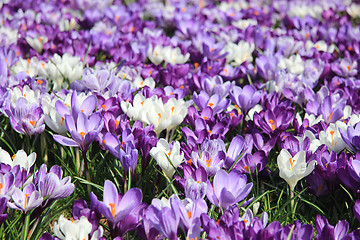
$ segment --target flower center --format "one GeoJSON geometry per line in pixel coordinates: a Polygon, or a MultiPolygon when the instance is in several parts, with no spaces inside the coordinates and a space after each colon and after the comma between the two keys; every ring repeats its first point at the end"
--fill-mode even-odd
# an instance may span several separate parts
{"type": "Polygon", "coordinates": [[[210,164],[212,160],[211,158],[209,159],[207,159],[206,162],[207,168],[211,167],[210,166],[210,164]]]}
{"type": "Polygon", "coordinates": [[[190,219],[192,215],[191,211],[190,211],[186,214],[188,214],[188,218],[190,219]]]}
{"type": "Polygon", "coordinates": [[[25,194],[25,197],[24,208],[26,208],[29,195],[30,194],[25,194]]]}
{"type": "Polygon", "coordinates": [[[295,161],[295,159],[291,158],[289,158],[290,166],[290,170],[294,169],[293,168],[293,165],[295,161]]]}
{"type": "Polygon", "coordinates": [[[249,171],[249,167],[248,166],[244,166],[244,168],[248,173],[249,171]]]}
{"type": "Polygon", "coordinates": [[[81,137],[85,137],[86,136],[86,132],[80,132],[81,137]]]}
{"type": "Polygon", "coordinates": [[[116,204],[112,203],[107,204],[110,206],[110,210],[113,217],[115,218],[115,205],[116,204]]]}
{"type": "Polygon", "coordinates": [[[31,119],[30,123],[34,128],[35,126],[35,124],[36,122],[32,120],[31,119]]]}
{"type": "Polygon", "coordinates": [[[275,125],[273,119],[269,119],[268,121],[270,124],[273,132],[275,129],[275,125]]]}

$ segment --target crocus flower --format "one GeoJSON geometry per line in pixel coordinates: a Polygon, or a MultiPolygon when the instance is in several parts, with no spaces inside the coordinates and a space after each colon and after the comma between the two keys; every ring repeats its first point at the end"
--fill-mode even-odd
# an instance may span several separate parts
{"type": "Polygon", "coordinates": [[[3,175],[4,174],[0,174],[0,197],[5,197],[9,200],[14,190],[14,182],[15,178],[14,174],[10,171],[3,175]]]}
{"type": "Polygon", "coordinates": [[[88,117],[82,112],[79,112],[75,124],[75,120],[72,115],[65,115],[65,121],[66,125],[72,137],[72,139],[65,137],[61,135],[53,135],[54,140],[59,143],[65,146],[73,146],[80,147],[81,151],[86,152],[91,144],[97,137],[102,128],[104,123],[102,117],[100,113],[95,113],[88,117]]]}
{"type": "Polygon", "coordinates": [[[327,131],[321,131],[319,134],[319,138],[320,144],[325,144],[328,148],[329,152],[333,150],[338,153],[344,149],[345,147],[345,143],[340,133],[340,129],[346,130],[346,125],[345,123],[341,121],[337,121],[336,123],[330,123],[330,124],[326,130],[327,131]]]}
{"type": "Polygon", "coordinates": [[[335,227],[329,224],[328,220],[323,216],[317,215],[315,223],[317,233],[316,238],[317,239],[342,239],[347,235],[349,228],[349,224],[346,220],[338,221],[338,222],[335,227]]]}
{"type": "Polygon", "coordinates": [[[242,88],[237,86],[233,86],[232,90],[230,92],[230,98],[233,104],[235,104],[236,109],[241,112],[242,110],[244,113],[244,115],[246,115],[250,109],[254,107],[257,103],[258,104],[262,95],[260,91],[257,91],[255,87],[252,85],[247,85],[242,88]]]}
{"type": "Polygon", "coordinates": [[[74,192],[75,186],[71,181],[71,177],[69,176],[63,178],[63,172],[60,166],[55,165],[50,168],[49,172],[47,172],[47,167],[44,163],[35,174],[34,181],[40,193],[41,197],[46,198],[44,203],[47,204],[52,201],[58,199],[65,198],[69,196],[74,192]]]}
{"type": "Polygon", "coordinates": [[[183,153],[180,153],[180,144],[179,142],[175,142],[172,147],[169,144],[165,139],[160,139],[155,148],[154,146],[150,151],[150,154],[157,162],[166,175],[167,177],[172,178],[175,172],[174,166],[176,168],[182,163],[184,155],[183,153]]]}
{"type": "Polygon", "coordinates": [[[357,123],[355,127],[355,128],[351,126],[348,126],[346,131],[340,128],[339,130],[340,134],[346,145],[351,151],[356,152],[356,150],[360,150],[360,123],[357,123]]]}
{"type": "Polygon", "coordinates": [[[315,166],[315,160],[314,160],[307,164],[305,159],[306,155],[305,151],[300,151],[294,156],[291,155],[288,150],[282,149],[279,154],[277,159],[277,163],[280,171],[279,175],[289,184],[291,191],[293,191],[298,181],[304,177],[308,175],[314,170],[315,166]]]}
{"type": "Polygon", "coordinates": [[[91,203],[98,209],[101,214],[103,214],[108,221],[111,222],[111,228],[113,229],[117,223],[123,219],[135,208],[141,203],[142,197],[142,193],[140,189],[136,188],[132,188],[127,191],[124,195],[119,194],[117,189],[115,185],[110,181],[106,179],[104,186],[103,201],[99,201],[94,193],[91,193],[90,196],[91,203]]]}
{"type": "Polygon", "coordinates": [[[31,184],[26,185],[23,190],[21,190],[17,188],[15,188],[12,197],[13,202],[8,202],[8,206],[11,208],[20,210],[26,213],[27,212],[40,206],[43,201],[43,199],[40,194],[36,189],[35,191],[35,186],[33,183],[29,183],[31,184]]]}
{"type": "Polygon", "coordinates": [[[36,153],[34,152],[30,154],[29,153],[29,157],[24,150],[19,150],[11,157],[10,157],[9,153],[4,150],[1,147],[0,150],[0,163],[3,163],[8,165],[12,167],[12,168],[16,166],[17,165],[21,165],[19,166],[23,168],[28,172],[29,172],[31,167],[32,167],[35,162],[36,158],[36,153]]]}
{"type": "Polygon", "coordinates": [[[106,133],[103,141],[106,147],[112,155],[113,155],[119,159],[125,171],[126,176],[130,167],[132,174],[133,174],[137,165],[138,159],[138,150],[135,148],[134,143],[134,138],[132,134],[130,129],[125,129],[127,130],[123,131],[122,137],[122,141],[120,142],[119,140],[114,134],[110,133],[106,133]]]}
{"type": "Polygon", "coordinates": [[[36,104],[29,104],[25,98],[19,98],[15,104],[11,104],[9,108],[5,110],[6,113],[9,117],[10,123],[14,130],[21,134],[26,134],[30,136],[39,134],[44,131],[45,127],[44,120],[44,115],[41,107],[36,104]]]}
{"type": "MultiPolygon", "coordinates": [[[[70,239],[88,239],[90,233],[92,228],[91,224],[85,216],[83,216],[78,220],[72,221],[68,220],[62,215],[61,214],[58,220],[58,221],[54,223],[53,231],[56,237],[57,237],[61,240],[70,239]]],[[[99,239],[102,237],[103,231],[102,227],[99,227],[99,230],[92,235],[94,236],[90,239],[99,239]]]]}
{"type": "Polygon", "coordinates": [[[211,203],[216,206],[221,207],[225,209],[232,205],[237,203],[244,199],[250,192],[252,188],[253,184],[251,183],[246,184],[248,178],[238,170],[234,170],[229,173],[221,169],[216,174],[212,185],[209,181],[208,186],[207,196],[211,203]]]}
{"type": "Polygon", "coordinates": [[[0,225],[5,222],[6,218],[7,220],[8,214],[6,213],[4,213],[6,209],[8,200],[4,197],[0,197],[0,225]]]}

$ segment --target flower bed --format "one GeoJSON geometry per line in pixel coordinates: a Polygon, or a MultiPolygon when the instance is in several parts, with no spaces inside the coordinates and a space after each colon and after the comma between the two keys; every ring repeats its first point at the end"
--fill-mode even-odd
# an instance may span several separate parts
{"type": "Polygon", "coordinates": [[[360,44],[360,3],[356,1],[211,1],[207,0],[137,1],[52,0],[14,1],[0,1],[0,235],[2,239],[180,239],[360,239],[360,155],[360,89],[359,75],[360,44]]]}

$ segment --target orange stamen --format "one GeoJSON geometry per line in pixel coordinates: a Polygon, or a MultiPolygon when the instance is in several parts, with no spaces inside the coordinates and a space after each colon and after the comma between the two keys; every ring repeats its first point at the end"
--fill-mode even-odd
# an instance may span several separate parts
{"type": "Polygon", "coordinates": [[[105,110],[106,109],[106,105],[104,104],[102,104],[101,107],[105,110]]]}
{"type": "Polygon", "coordinates": [[[30,194],[25,194],[25,197],[24,208],[26,208],[29,195],[30,194]]]}
{"type": "Polygon", "coordinates": [[[36,123],[36,122],[32,120],[31,119],[30,123],[34,128],[36,123]]]}
{"type": "Polygon", "coordinates": [[[192,159],[189,159],[188,162],[190,166],[192,163],[192,159]]]}
{"type": "Polygon", "coordinates": [[[289,158],[290,166],[291,164],[290,170],[294,169],[293,168],[293,165],[295,161],[295,159],[291,158],[289,158]]]}
{"type": "Polygon", "coordinates": [[[199,63],[194,63],[195,70],[197,70],[197,69],[199,65],[199,63]]]}
{"type": "Polygon", "coordinates": [[[104,138],[103,142],[105,146],[107,144],[104,138]]]}
{"type": "Polygon", "coordinates": [[[244,168],[248,173],[249,171],[249,167],[248,166],[244,166],[244,168]]]}
{"type": "Polygon", "coordinates": [[[206,162],[206,166],[209,167],[210,167],[210,164],[212,160],[211,158],[209,159],[207,159],[206,162]]]}
{"type": "Polygon", "coordinates": [[[86,136],[86,132],[80,132],[81,137],[85,137],[86,136]]]}
{"type": "Polygon", "coordinates": [[[191,211],[190,211],[186,214],[188,214],[188,218],[190,219],[192,215],[191,211]]]}
{"type": "Polygon", "coordinates": [[[118,126],[120,122],[119,120],[115,120],[116,127],[118,127],[118,126]]]}
{"type": "Polygon", "coordinates": [[[170,150],[167,154],[169,157],[169,159],[171,155],[171,151],[170,150]]]}
{"type": "Polygon", "coordinates": [[[11,157],[12,159],[13,161],[16,156],[16,154],[15,154],[11,157]]]}
{"type": "Polygon", "coordinates": [[[208,106],[213,107],[215,105],[212,103],[208,103],[208,106]]]}
{"type": "Polygon", "coordinates": [[[347,65],[347,68],[349,72],[350,70],[350,65],[347,65]]]}
{"type": "Polygon", "coordinates": [[[115,218],[115,205],[116,204],[112,203],[107,204],[110,206],[110,210],[113,217],[115,218]]]}

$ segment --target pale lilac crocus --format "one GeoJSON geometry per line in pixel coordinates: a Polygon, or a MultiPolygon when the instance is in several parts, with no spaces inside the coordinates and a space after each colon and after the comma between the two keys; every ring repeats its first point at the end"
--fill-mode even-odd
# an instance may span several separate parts
{"type": "Polygon", "coordinates": [[[95,113],[88,117],[85,113],[79,111],[76,120],[73,115],[65,115],[65,121],[66,125],[71,135],[72,139],[57,134],[53,135],[54,140],[59,143],[65,146],[71,146],[80,147],[81,151],[86,152],[93,141],[95,141],[99,133],[102,129],[104,124],[102,117],[100,113],[95,113]]]}
{"type": "Polygon", "coordinates": [[[18,188],[15,188],[12,198],[13,202],[8,202],[8,205],[10,208],[20,210],[26,213],[31,210],[36,208],[41,205],[43,199],[40,194],[35,188],[35,184],[31,183],[27,185],[26,185],[22,191],[18,188]]]}
{"type": "Polygon", "coordinates": [[[253,184],[251,183],[246,184],[248,178],[238,170],[234,170],[229,173],[221,169],[215,175],[213,183],[208,182],[208,187],[207,196],[210,202],[216,206],[226,209],[230,206],[239,202],[245,198],[250,192],[252,188],[253,184]]]}

